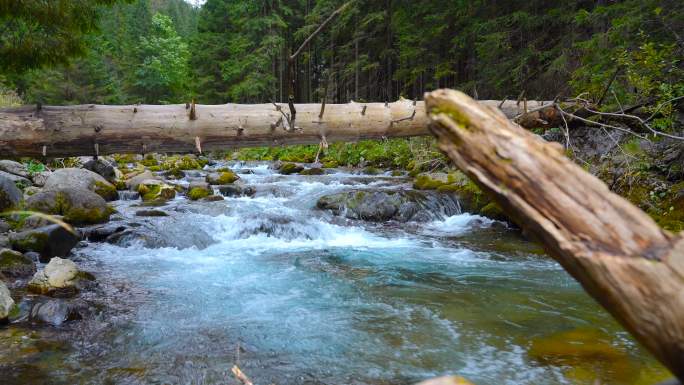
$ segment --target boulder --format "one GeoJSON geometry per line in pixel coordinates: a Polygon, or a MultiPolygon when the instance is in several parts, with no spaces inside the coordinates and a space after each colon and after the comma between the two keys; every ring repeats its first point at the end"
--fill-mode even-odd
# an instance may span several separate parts
{"type": "Polygon", "coordinates": [[[97,194],[86,189],[78,188],[56,188],[45,190],[30,197],[26,201],[26,205],[28,209],[54,215],[62,215],[66,222],[78,225],[102,223],[108,221],[112,211],[103,198],[97,194]]]}
{"type": "Polygon", "coordinates": [[[237,184],[233,184],[229,185],[223,185],[217,187],[220,194],[227,197],[235,197],[248,196],[252,197],[256,194],[256,190],[254,187],[237,184]]]}
{"type": "Polygon", "coordinates": [[[93,226],[83,229],[83,237],[88,240],[92,242],[100,242],[105,241],[109,237],[115,234],[125,231],[128,227],[119,223],[109,223],[103,225],[93,226]]]}
{"type": "Polygon", "coordinates": [[[238,180],[240,176],[229,170],[224,171],[215,173],[211,173],[206,176],[206,182],[212,185],[221,185],[230,184],[238,180]]]}
{"type": "Polygon", "coordinates": [[[78,306],[73,305],[62,299],[49,299],[32,305],[29,315],[29,321],[35,323],[45,324],[53,326],[59,326],[68,321],[79,320],[83,318],[78,306]]]}
{"type": "Polygon", "coordinates": [[[0,175],[0,212],[13,209],[17,207],[21,201],[22,197],[22,193],[11,179],[0,175]]]}
{"type": "MultiPolygon", "coordinates": [[[[23,220],[21,228],[24,229],[34,229],[54,224],[55,222],[50,220],[44,215],[37,214],[33,214],[23,220]]],[[[61,215],[52,215],[52,218],[58,220],[65,220],[61,215]]]]}
{"type": "Polygon", "coordinates": [[[91,159],[84,163],[83,168],[87,170],[91,171],[101,176],[110,183],[114,183],[117,179],[116,167],[116,163],[102,158],[96,159],[91,159]]]}
{"type": "Polygon", "coordinates": [[[23,187],[27,187],[32,185],[32,183],[29,179],[13,174],[3,171],[0,170],[0,178],[5,178],[11,181],[15,186],[23,188],[23,187]]]}
{"type": "Polygon", "coordinates": [[[148,179],[140,182],[138,185],[137,189],[143,201],[149,202],[151,201],[160,202],[164,202],[175,198],[176,192],[174,186],[169,185],[157,179],[148,179]]]}
{"type": "Polygon", "coordinates": [[[289,175],[299,173],[305,169],[301,166],[294,163],[286,163],[281,165],[278,169],[279,173],[285,175],[289,175]]]}
{"type": "Polygon", "coordinates": [[[137,191],[140,183],[146,180],[152,180],[154,179],[159,180],[159,178],[150,171],[146,170],[134,176],[129,179],[125,182],[126,186],[132,191],[137,191]]]}
{"type": "Polygon", "coordinates": [[[6,322],[15,305],[14,301],[11,296],[10,291],[2,280],[0,280],[0,323],[6,322]]]}
{"type": "Polygon", "coordinates": [[[140,210],[136,211],[135,215],[137,216],[144,217],[165,217],[170,215],[162,210],[158,210],[150,209],[148,210],[140,210]]]}
{"type": "Polygon", "coordinates": [[[56,224],[43,227],[10,234],[9,241],[13,249],[23,252],[27,252],[31,251],[39,253],[41,262],[47,262],[52,258],[58,256],[67,256],[71,250],[80,240],[79,236],[63,228],[62,226],[56,224]]]}
{"type": "Polygon", "coordinates": [[[36,272],[28,285],[29,292],[56,297],[67,297],[75,295],[82,288],[84,281],[94,281],[94,277],[91,274],[79,271],[75,263],[71,260],[54,257],[50,261],[43,270],[36,272]]]}
{"type": "Polygon", "coordinates": [[[323,175],[326,173],[325,172],[322,168],[314,167],[312,168],[306,169],[300,172],[299,174],[302,175],[323,175]]]}
{"type": "Polygon", "coordinates": [[[92,171],[78,168],[65,168],[57,170],[50,175],[44,185],[44,190],[60,190],[68,188],[76,188],[85,190],[89,190],[99,195],[107,201],[115,200],[119,197],[115,187],[100,175],[92,171]]]}
{"type": "Polygon", "coordinates": [[[4,276],[16,278],[29,276],[35,272],[35,263],[30,258],[25,256],[21,253],[10,249],[0,249],[0,271],[4,276]]]}
{"type": "Polygon", "coordinates": [[[11,228],[11,226],[5,221],[1,219],[0,220],[0,233],[4,233],[8,232],[11,228]]]}
{"type": "Polygon", "coordinates": [[[21,163],[15,161],[9,160],[0,160],[0,170],[5,172],[19,176],[25,178],[29,178],[30,175],[25,165],[21,163]]]}
{"type": "Polygon", "coordinates": [[[211,195],[202,199],[203,201],[212,202],[223,201],[224,199],[224,197],[220,195],[211,195]]]}
{"type": "Polygon", "coordinates": [[[461,213],[457,198],[449,194],[425,193],[414,191],[376,191],[354,190],[350,191],[323,196],[317,202],[317,209],[329,210],[336,215],[344,216],[351,219],[357,219],[376,222],[395,220],[403,222],[412,221],[426,221],[438,219],[461,213]]]}

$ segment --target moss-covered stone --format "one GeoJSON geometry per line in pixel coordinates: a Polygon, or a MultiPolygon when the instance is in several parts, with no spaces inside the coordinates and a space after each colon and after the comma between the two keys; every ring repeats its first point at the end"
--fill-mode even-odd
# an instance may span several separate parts
{"type": "Polygon", "coordinates": [[[16,251],[8,249],[0,249],[0,273],[8,277],[14,277],[29,276],[35,272],[35,264],[31,259],[16,251]]]}
{"type": "Polygon", "coordinates": [[[167,201],[175,198],[176,194],[176,191],[174,187],[155,180],[150,180],[139,184],[137,189],[143,201],[167,201]]]}
{"type": "Polygon", "coordinates": [[[112,184],[99,181],[94,182],[93,191],[102,197],[107,201],[112,201],[118,199],[118,193],[116,188],[112,184]]]}
{"type": "Polygon", "coordinates": [[[285,175],[289,175],[299,173],[304,170],[304,168],[294,163],[284,163],[279,169],[279,173],[285,175]]]}
{"type": "Polygon", "coordinates": [[[159,163],[155,157],[151,154],[147,154],[141,163],[142,164],[147,167],[154,167],[159,165],[159,163]]]}
{"type": "Polygon", "coordinates": [[[339,163],[335,160],[327,160],[322,163],[322,167],[325,168],[335,168],[339,167],[339,163]]]}
{"type": "Polygon", "coordinates": [[[363,169],[363,173],[367,175],[378,175],[383,173],[383,171],[375,167],[369,166],[363,169]]]}
{"type": "Polygon", "coordinates": [[[324,170],[320,168],[315,167],[313,168],[305,169],[298,174],[303,175],[324,175],[325,173],[325,171],[324,170]]]}
{"type": "Polygon", "coordinates": [[[189,199],[194,201],[210,196],[211,194],[209,190],[201,187],[193,187],[187,194],[187,195],[189,199]]]}
{"type": "Polygon", "coordinates": [[[420,190],[435,190],[441,186],[445,185],[447,182],[437,179],[433,179],[430,175],[426,174],[421,174],[416,177],[413,186],[414,188],[420,190]]]}

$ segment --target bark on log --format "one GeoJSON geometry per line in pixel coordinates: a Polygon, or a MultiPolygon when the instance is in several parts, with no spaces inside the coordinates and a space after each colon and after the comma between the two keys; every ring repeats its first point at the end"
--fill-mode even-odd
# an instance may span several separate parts
{"type": "MultiPolygon", "coordinates": [[[[287,104],[282,104],[277,108],[272,104],[242,105],[235,104],[217,105],[146,105],[112,106],[96,105],[25,107],[0,109],[0,155],[5,156],[40,156],[57,157],[119,153],[180,152],[196,152],[198,139],[202,150],[207,151],[256,146],[273,146],[287,144],[318,144],[324,135],[328,142],[429,135],[424,103],[401,100],[390,104],[375,103],[328,104],[321,119],[321,104],[296,104],[298,130],[290,130],[284,115],[288,111],[287,104]]],[[[523,107],[510,99],[502,103],[498,101],[480,101],[484,105],[499,106],[506,116],[513,118],[521,113],[523,107]]],[[[528,102],[529,107],[543,102],[528,102]]]]}
{"type": "Polygon", "coordinates": [[[650,217],[621,197],[609,191],[606,185],[568,159],[557,145],[551,144],[511,122],[496,110],[483,106],[462,93],[449,90],[439,90],[426,95],[431,130],[438,138],[440,148],[454,161],[456,165],[493,196],[507,214],[542,242],[549,253],[612,315],[682,381],[684,377],[684,234],[674,235],[661,229],[650,217]]]}

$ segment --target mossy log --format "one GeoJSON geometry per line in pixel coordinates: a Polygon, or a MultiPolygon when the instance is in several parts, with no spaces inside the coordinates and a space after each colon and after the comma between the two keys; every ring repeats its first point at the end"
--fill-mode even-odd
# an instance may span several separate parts
{"type": "MultiPolygon", "coordinates": [[[[0,153],[6,156],[58,157],[120,153],[180,153],[223,150],[231,148],[293,144],[318,144],[324,139],[329,142],[429,135],[424,103],[403,99],[393,103],[364,103],[328,104],[323,111],[320,104],[296,104],[296,127],[289,127],[288,105],[263,104],[247,105],[234,104],[216,105],[141,105],[119,106],[93,105],[57,106],[29,106],[0,109],[0,153]]],[[[533,107],[552,102],[528,102],[524,105],[513,100],[501,101],[490,100],[479,103],[497,107],[512,119],[525,112],[525,106],[533,107]]]]}
{"type": "Polygon", "coordinates": [[[457,166],[492,196],[512,219],[542,242],[546,249],[585,289],[595,299],[682,381],[684,377],[684,234],[674,235],[662,229],[645,213],[608,189],[604,183],[581,168],[565,156],[561,146],[549,143],[512,122],[497,110],[482,105],[461,92],[449,90],[439,90],[425,95],[431,131],[437,136],[440,148],[454,161],[457,166]]]}

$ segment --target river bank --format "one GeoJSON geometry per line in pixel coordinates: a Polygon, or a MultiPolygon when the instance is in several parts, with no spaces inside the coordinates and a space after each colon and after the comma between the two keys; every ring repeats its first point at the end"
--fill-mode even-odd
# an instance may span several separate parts
{"type": "MultiPolygon", "coordinates": [[[[112,208],[92,211],[102,203],[67,200],[71,195],[60,195],[62,218],[79,224],[79,241],[63,254],[77,264],[73,285],[37,292],[27,284],[45,269],[54,250],[22,251],[33,259],[22,275],[6,277],[15,306],[8,326],[0,329],[1,365],[10,383],[186,383],[232,381],[229,368],[236,362],[259,383],[410,384],[425,378],[455,372],[478,383],[582,384],[593,378],[616,384],[649,384],[668,376],[611,318],[582,292],[580,287],[511,224],[471,213],[468,201],[453,186],[468,184],[453,173],[409,176],[409,173],[372,168],[318,168],[315,164],[244,162],[190,156],[115,157],[86,167],[119,190],[116,198],[103,206],[112,208]],[[81,204],[90,215],[69,206],[81,204]]],[[[98,179],[99,184],[69,182],[69,188],[44,175],[27,175],[33,184],[44,176],[50,188],[35,189],[24,201],[39,207],[31,197],[55,190],[89,188],[105,202],[112,189],[98,179]]],[[[28,221],[30,225],[36,218],[10,217],[9,247],[28,221]]],[[[70,181],[86,180],[84,171],[68,171],[81,176],[70,181]]]]}

